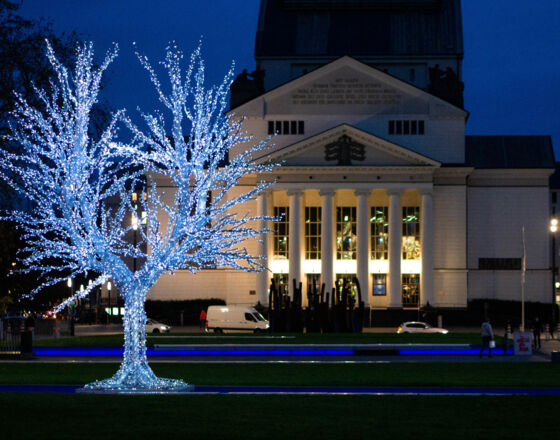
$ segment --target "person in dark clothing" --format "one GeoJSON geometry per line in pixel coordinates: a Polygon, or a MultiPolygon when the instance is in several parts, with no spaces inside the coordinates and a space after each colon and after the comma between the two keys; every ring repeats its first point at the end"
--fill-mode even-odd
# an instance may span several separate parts
{"type": "Polygon", "coordinates": [[[542,325],[540,321],[539,317],[536,317],[533,324],[533,343],[534,349],[539,350],[540,350],[541,346],[541,339],[542,325]]]}
{"type": "Polygon", "coordinates": [[[491,348],[490,343],[494,338],[493,331],[488,317],[483,323],[481,327],[482,346],[479,353],[479,357],[481,357],[485,348],[489,349],[488,350],[489,357],[492,357],[492,352],[491,348]]]}

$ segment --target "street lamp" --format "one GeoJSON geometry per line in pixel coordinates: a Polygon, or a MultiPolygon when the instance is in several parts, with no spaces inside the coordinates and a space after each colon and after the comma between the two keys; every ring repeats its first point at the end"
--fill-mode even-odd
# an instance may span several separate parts
{"type": "MultiPolygon", "coordinates": [[[[70,290],[70,296],[71,298],[74,294],[73,282],[72,278],[69,278],[67,281],[67,285],[70,290]]],[[[68,309],[71,313],[72,316],[73,312],[70,310],[72,309],[68,309]]],[[[77,302],[77,300],[73,300],[76,302],[77,302]]]]}
{"type": "Polygon", "coordinates": [[[556,266],[556,251],[555,236],[558,229],[558,219],[552,218],[550,221],[550,230],[552,238],[551,242],[552,250],[552,287],[551,310],[551,330],[553,331],[556,325],[556,275],[557,271],[556,266]]]}
{"type": "Polygon", "coordinates": [[[107,282],[108,301],[107,321],[107,323],[108,325],[110,320],[111,306],[111,290],[112,286],[110,281],[107,282]]]}

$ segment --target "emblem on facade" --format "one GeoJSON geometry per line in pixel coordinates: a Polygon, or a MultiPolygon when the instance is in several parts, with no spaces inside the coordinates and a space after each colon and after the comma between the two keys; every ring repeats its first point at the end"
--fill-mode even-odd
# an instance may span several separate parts
{"type": "Polygon", "coordinates": [[[329,161],[336,160],[338,161],[337,165],[347,166],[352,164],[352,160],[357,161],[363,161],[365,158],[365,146],[353,140],[348,135],[343,135],[334,142],[330,143],[325,146],[325,160],[329,161]]]}

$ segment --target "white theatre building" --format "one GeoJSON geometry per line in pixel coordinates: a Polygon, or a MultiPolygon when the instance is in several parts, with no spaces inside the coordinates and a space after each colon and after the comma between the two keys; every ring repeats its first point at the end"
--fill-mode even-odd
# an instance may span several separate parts
{"type": "MultiPolygon", "coordinates": [[[[551,290],[549,177],[554,169],[554,157],[549,136],[465,136],[468,112],[462,108],[461,62],[463,57],[460,0],[386,1],[261,0],[256,49],[257,71],[240,75],[232,86],[232,115],[244,118],[244,128],[259,141],[273,134],[273,148],[255,160],[281,163],[270,176],[248,176],[236,190],[243,192],[258,179],[275,179],[274,185],[256,200],[244,205],[249,213],[284,217],[278,223],[260,226],[274,229],[261,242],[248,243],[248,251],[262,255],[270,272],[250,273],[226,269],[204,270],[195,275],[185,272],[163,277],[150,292],[150,299],[223,298],[228,304],[267,304],[271,277],[292,296],[292,279],[302,283],[304,295],[314,280],[330,289],[337,283],[358,279],[366,306],[377,309],[415,308],[427,304],[443,308],[465,308],[469,300],[482,298],[512,300],[521,299],[522,232],[525,228],[527,301],[550,302],[551,290]]],[[[229,157],[248,146],[238,145],[229,157]]]]}

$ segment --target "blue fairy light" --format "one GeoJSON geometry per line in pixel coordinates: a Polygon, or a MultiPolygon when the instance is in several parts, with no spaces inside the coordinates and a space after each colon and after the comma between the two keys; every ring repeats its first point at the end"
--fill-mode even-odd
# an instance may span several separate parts
{"type": "Polygon", "coordinates": [[[194,51],[186,68],[182,68],[183,53],[173,44],[167,48],[163,66],[169,80],[166,92],[147,57],[136,53],[156,89],[159,100],[170,117],[167,121],[161,113],[141,114],[146,127],[135,126],[124,110],[117,111],[98,140],[89,135],[92,108],[97,101],[102,75],[118,53],[117,44],[108,51],[102,63],[95,64],[92,43],[80,44],[76,51],[76,62],[72,71],[62,65],[47,41],[47,56],[55,72],[49,90],[36,90],[42,106],[34,109],[18,94],[10,138],[22,147],[17,153],[5,150],[0,152],[0,174],[20,196],[30,201],[32,210],[15,209],[1,218],[17,222],[26,244],[20,255],[24,273],[39,272],[43,283],[28,296],[45,287],[88,274],[97,274],[92,283],[57,306],[57,312],[75,299],[84,298],[95,288],[107,282],[117,285],[125,302],[123,321],[125,342],[122,365],[113,377],[86,385],[89,390],[142,391],[188,390],[189,386],[183,380],[157,378],[147,363],[144,304],[149,290],[163,274],[183,269],[195,273],[203,268],[226,267],[247,271],[263,270],[259,256],[251,255],[243,245],[247,239],[258,239],[263,231],[255,229],[256,220],[273,219],[232,213],[244,210],[238,206],[256,197],[271,182],[261,181],[242,195],[231,196],[231,190],[243,176],[269,172],[273,165],[255,163],[251,157],[269,146],[262,141],[224,162],[232,147],[240,142],[250,146],[251,137],[242,132],[242,120],[225,114],[233,67],[220,85],[208,88],[204,84],[204,66],[199,47],[194,51]],[[121,141],[117,135],[118,126],[127,127],[132,134],[130,141],[121,141]],[[175,187],[172,198],[157,186],[175,187]],[[139,263],[134,271],[127,264],[132,258],[139,263]],[[144,192],[142,197],[136,197],[140,186],[144,192]]]}

